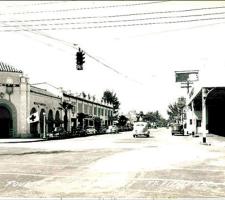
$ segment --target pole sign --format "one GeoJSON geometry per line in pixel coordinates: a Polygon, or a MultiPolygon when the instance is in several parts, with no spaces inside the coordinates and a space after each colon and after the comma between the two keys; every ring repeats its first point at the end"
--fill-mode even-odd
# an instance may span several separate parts
{"type": "Polygon", "coordinates": [[[197,70],[187,70],[185,71],[175,71],[176,82],[186,82],[193,81],[197,81],[199,80],[198,73],[199,75],[199,71],[197,70]]]}

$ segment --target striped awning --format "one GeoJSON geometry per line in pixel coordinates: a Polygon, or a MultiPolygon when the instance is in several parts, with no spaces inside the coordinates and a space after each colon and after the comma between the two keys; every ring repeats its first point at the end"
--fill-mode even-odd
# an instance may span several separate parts
{"type": "Polygon", "coordinates": [[[10,72],[23,73],[22,70],[19,70],[11,66],[0,61],[0,72],[10,72]]]}

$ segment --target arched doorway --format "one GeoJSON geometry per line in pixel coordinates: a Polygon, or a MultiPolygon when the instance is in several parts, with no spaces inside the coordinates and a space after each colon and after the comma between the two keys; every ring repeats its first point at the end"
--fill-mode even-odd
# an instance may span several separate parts
{"type": "Polygon", "coordinates": [[[13,124],[12,115],[10,111],[10,110],[5,107],[0,105],[0,138],[7,138],[12,137],[13,124]]]}
{"type": "Polygon", "coordinates": [[[68,110],[65,110],[64,121],[64,129],[67,131],[68,120],[67,111],[68,110]]]}
{"type": "Polygon", "coordinates": [[[53,111],[51,110],[49,110],[48,117],[48,132],[52,132],[53,130],[54,120],[53,115],[53,111]]]}
{"type": "MultiPolygon", "coordinates": [[[[38,130],[38,122],[33,122],[35,123],[30,123],[30,132],[33,137],[39,137],[38,130]]],[[[37,112],[36,108],[33,107],[31,110],[30,115],[37,112]]]]}
{"type": "Polygon", "coordinates": [[[59,111],[56,111],[55,118],[55,127],[60,127],[61,124],[60,115],[59,111]]]}
{"type": "Polygon", "coordinates": [[[208,95],[206,101],[208,121],[208,125],[207,126],[210,134],[211,133],[212,133],[225,136],[225,88],[214,88],[208,95]]]}
{"type": "MultiPolygon", "coordinates": [[[[45,110],[43,109],[41,109],[40,116],[40,133],[44,133],[44,116],[45,110]]],[[[45,122],[45,124],[46,124],[46,123],[45,122]]]]}

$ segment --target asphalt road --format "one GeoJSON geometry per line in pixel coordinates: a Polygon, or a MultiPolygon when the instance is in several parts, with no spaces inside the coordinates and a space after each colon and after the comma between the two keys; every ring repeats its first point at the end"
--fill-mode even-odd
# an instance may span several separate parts
{"type": "Polygon", "coordinates": [[[225,138],[214,136],[208,137],[212,145],[204,145],[200,144],[201,138],[194,138],[190,136],[171,136],[169,129],[151,129],[151,138],[133,138],[131,132],[127,132],[116,134],[99,135],[80,138],[24,143],[0,143],[0,197],[32,197],[65,198],[69,197],[84,198],[162,198],[205,197],[225,197],[225,138]]]}

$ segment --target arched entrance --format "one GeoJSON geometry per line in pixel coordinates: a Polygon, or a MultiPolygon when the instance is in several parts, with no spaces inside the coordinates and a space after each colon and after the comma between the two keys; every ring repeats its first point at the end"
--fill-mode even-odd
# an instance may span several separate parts
{"type": "Polygon", "coordinates": [[[53,115],[53,111],[51,110],[49,110],[48,117],[48,132],[52,132],[53,130],[54,120],[53,115]]]}
{"type": "MultiPolygon", "coordinates": [[[[44,116],[45,110],[43,109],[41,109],[40,116],[40,133],[44,133],[44,116]]],[[[46,126],[46,123],[45,124],[46,126]]]]}
{"type": "Polygon", "coordinates": [[[65,110],[64,121],[64,129],[67,131],[68,120],[67,111],[68,110],[65,110]]]}
{"type": "Polygon", "coordinates": [[[55,127],[60,127],[61,124],[60,115],[59,111],[56,111],[55,118],[55,127]]]}
{"type": "MultiPolygon", "coordinates": [[[[38,122],[33,122],[35,123],[30,123],[30,133],[31,133],[33,137],[39,137],[38,130],[38,122]]],[[[30,114],[36,113],[37,112],[36,108],[32,108],[30,114]]]]}
{"type": "Polygon", "coordinates": [[[208,127],[209,133],[212,133],[225,136],[225,88],[215,88],[209,93],[207,97],[206,102],[208,117],[208,127]]]}
{"type": "Polygon", "coordinates": [[[12,115],[10,111],[10,110],[5,107],[0,105],[0,138],[8,138],[14,136],[12,135],[13,125],[12,115]]]}

